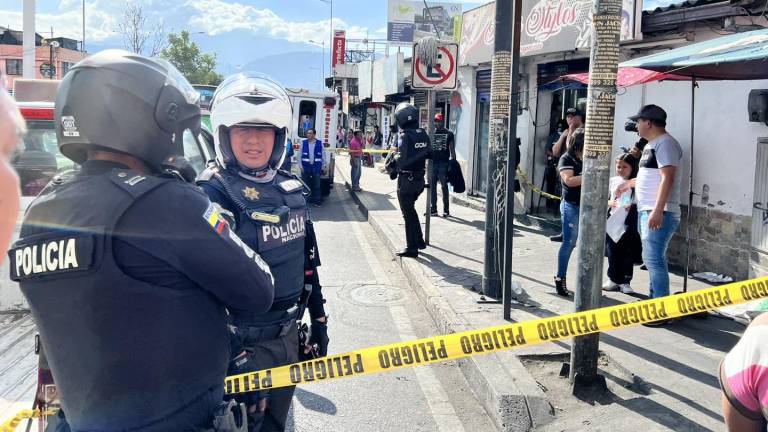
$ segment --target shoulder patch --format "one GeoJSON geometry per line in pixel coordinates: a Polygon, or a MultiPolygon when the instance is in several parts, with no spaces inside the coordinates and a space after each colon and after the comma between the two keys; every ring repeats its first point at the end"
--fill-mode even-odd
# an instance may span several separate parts
{"type": "Polygon", "coordinates": [[[207,207],[202,216],[203,218],[217,233],[222,234],[228,226],[228,224],[221,214],[221,209],[219,205],[214,203],[209,203],[208,207],[207,207]]]}
{"type": "Polygon", "coordinates": [[[277,185],[280,189],[287,193],[294,192],[303,188],[305,183],[297,179],[290,179],[278,182],[277,185]]]}

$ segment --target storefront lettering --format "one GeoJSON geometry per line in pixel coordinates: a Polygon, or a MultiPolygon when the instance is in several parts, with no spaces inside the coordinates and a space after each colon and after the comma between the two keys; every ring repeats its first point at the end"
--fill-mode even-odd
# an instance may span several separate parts
{"type": "Polygon", "coordinates": [[[566,27],[577,25],[579,21],[583,20],[587,15],[579,12],[585,11],[588,12],[593,3],[583,1],[569,2],[554,0],[540,0],[532,9],[526,18],[525,25],[526,34],[539,42],[543,42],[558,34],[566,27]]]}

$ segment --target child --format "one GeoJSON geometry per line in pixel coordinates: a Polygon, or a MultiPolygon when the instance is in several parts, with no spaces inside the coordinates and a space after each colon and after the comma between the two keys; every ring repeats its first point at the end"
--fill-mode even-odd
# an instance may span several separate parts
{"type": "Polygon", "coordinates": [[[626,294],[634,293],[630,283],[633,276],[633,267],[641,253],[642,247],[637,227],[638,214],[634,198],[634,190],[627,192],[621,196],[616,195],[617,187],[627,180],[635,178],[637,174],[639,161],[636,157],[629,153],[624,153],[616,159],[616,176],[610,179],[610,189],[611,195],[608,204],[612,213],[621,206],[627,208],[627,215],[625,220],[626,230],[617,243],[610,236],[606,235],[606,249],[609,263],[608,270],[608,280],[603,286],[603,290],[608,291],[620,290],[626,294]],[[622,196],[631,193],[630,197],[622,196]]]}

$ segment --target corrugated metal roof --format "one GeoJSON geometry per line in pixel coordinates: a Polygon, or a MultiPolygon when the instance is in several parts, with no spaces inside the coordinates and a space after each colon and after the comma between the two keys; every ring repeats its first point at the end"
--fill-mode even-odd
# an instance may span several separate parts
{"type": "Polygon", "coordinates": [[[729,0],[724,1],[722,0],[686,0],[686,1],[675,3],[670,4],[665,6],[657,7],[653,9],[647,9],[643,11],[643,16],[651,15],[657,13],[689,8],[712,4],[721,3],[725,3],[729,0]]]}

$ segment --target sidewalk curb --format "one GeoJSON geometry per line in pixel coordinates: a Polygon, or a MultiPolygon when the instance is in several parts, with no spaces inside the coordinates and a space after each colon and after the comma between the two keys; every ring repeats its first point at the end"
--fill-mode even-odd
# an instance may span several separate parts
{"type": "MultiPolygon", "coordinates": [[[[550,422],[554,419],[553,409],[544,393],[519,360],[511,351],[471,357],[456,361],[469,385],[499,431],[508,432],[518,432],[529,431],[550,422]]],[[[440,332],[446,334],[470,330],[469,326],[453,309],[437,288],[422,271],[422,266],[418,261],[398,259],[398,262],[408,281],[427,310],[440,332]]],[[[402,245],[397,245],[384,229],[384,225],[375,214],[371,215],[362,199],[351,188],[346,175],[340,172],[349,193],[374,230],[390,251],[394,253],[402,245]]]]}

